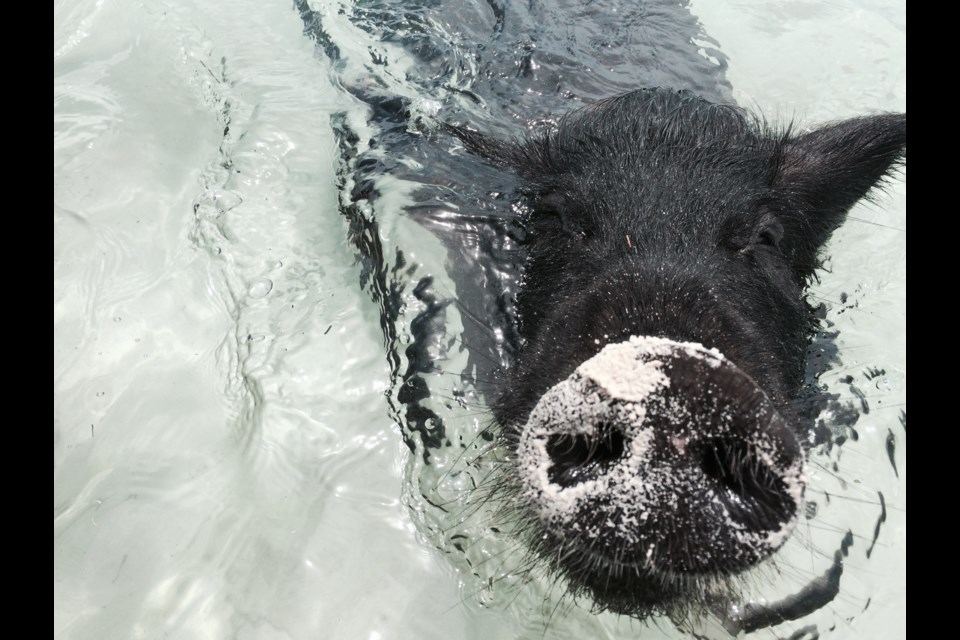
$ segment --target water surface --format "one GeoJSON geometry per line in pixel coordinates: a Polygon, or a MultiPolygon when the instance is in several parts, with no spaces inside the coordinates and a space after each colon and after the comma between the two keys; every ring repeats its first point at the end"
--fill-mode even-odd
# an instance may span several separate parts
{"type": "MultiPolygon", "coordinates": [[[[403,313],[395,319],[395,345],[385,344],[383,312],[337,189],[340,151],[330,116],[341,114],[362,129],[367,113],[349,91],[367,71],[372,34],[357,30],[355,14],[371,3],[323,0],[304,5],[242,1],[220,7],[184,0],[144,3],[84,1],[55,3],[54,26],[54,574],[54,634],[66,638],[480,638],[685,637],[666,620],[650,625],[590,612],[558,597],[556,585],[518,580],[512,543],[483,514],[463,519],[476,476],[448,472],[465,461],[449,446],[426,464],[403,443],[415,437],[398,400],[412,321],[424,307],[413,286],[428,273],[439,296],[457,296],[444,244],[402,208],[412,199],[403,178],[381,183],[376,237],[391,267],[400,249],[411,273],[395,272],[403,313]],[[317,40],[304,8],[340,50],[337,60],[317,40]]],[[[825,570],[848,529],[854,534],[838,599],[812,617],[756,637],[786,637],[812,624],[829,638],[905,637],[905,185],[901,179],[873,203],[858,206],[830,244],[826,268],[812,295],[826,304],[825,330],[836,333],[837,361],[819,382],[859,407],[856,437],[815,459],[811,489],[819,509],[777,566],[786,576],[757,579],[750,597],[776,597],[825,570]],[[872,545],[883,493],[887,518],[872,545]]],[[[724,65],[731,96],[743,106],[810,122],[906,107],[905,8],[901,2],[754,2],[693,2],[692,10],[702,23],[704,55],[724,65]]],[[[481,400],[454,375],[430,376],[431,404],[451,435],[468,442],[487,419],[481,400]]],[[[437,96],[419,94],[404,69],[423,74],[404,47],[382,41],[385,65],[375,71],[429,114],[437,96]]],[[[466,321],[452,305],[442,321],[452,338],[442,370],[460,372],[470,355],[459,350],[466,321]]],[[[571,81],[583,96],[630,80],[628,69],[614,65],[593,84],[571,81]]],[[[485,19],[483,5],[464,4],[463,14],[485,19]]]]}

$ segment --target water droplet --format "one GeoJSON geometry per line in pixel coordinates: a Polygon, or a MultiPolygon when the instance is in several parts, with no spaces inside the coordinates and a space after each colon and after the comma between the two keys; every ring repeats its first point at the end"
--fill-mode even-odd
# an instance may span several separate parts
{"type": "Polygon", "coordinates": [[[263,298],[265,296],[272,290],[273,284],[271,280],[264,278],[259,278],[251,283],[248,289],[248,295],[255,299],[263,298]]]}
{"type": "Polygon", "coordinates": [[[122,317],[118,316],[116,317],[114,317],[113,320],[116,323],[118,323],[122,321],[122,317]]]}

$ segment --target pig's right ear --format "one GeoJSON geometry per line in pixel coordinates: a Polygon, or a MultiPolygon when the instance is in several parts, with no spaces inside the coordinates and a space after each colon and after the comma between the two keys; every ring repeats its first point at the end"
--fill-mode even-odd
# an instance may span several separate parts
{"type": "Polygon", "coordinates": [[[808,241],[817,249],[843,220],[847,211],[904,162],[906,147],[906,114],[884,114],[875,116],[861,117],[826,125],[807,133],[787,137],[782,143],[774,187],[786,204],[791,216],[799,216],[797,221],[808,241]]]}
{"type": "Polygon", "coordinates": [[[460,126],[444,124],[443,130],[457,137],[472,154],[492,161],[496,163],[516,168],[518,164],[518,150],[515,144],[503,141],[460,126]]]}

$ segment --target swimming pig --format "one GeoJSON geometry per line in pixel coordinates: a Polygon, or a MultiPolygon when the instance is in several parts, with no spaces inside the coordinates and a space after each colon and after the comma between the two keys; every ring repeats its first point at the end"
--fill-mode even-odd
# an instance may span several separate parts
{"type": "Polygon", "coordinates": [[[685,92],[648,88],[606,100],[566,115],[552,130],[515,143],[498,140],[463,127],[448,127],[471,151],[519,174],[530,215],[524,222],[527,261],[516,304],[521,345],[512,365],[499,373],[492,406],[507,459],[496,480],[536,555],[578,595],[589,595],[599,608],[640,617],[662,612],[675,617],[729,593],[737,575],[771,556],[788,538],[801,512],[805,484],[804,450],[811,436],[792,408],[802,385],[806,350],[817,322],[803,292],[818,265],[818,252],[852,206],[904,161],[906,115],[890,114],[846,120],[803,131],[774,129],[736,107],[714,104],[685,92]]]}

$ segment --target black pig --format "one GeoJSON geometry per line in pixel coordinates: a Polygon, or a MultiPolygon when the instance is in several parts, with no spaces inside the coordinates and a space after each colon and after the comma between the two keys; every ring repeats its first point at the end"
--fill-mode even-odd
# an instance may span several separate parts
{"type": "Polygon", "coordinates": [[[892,114],[852,119],[805,132],[773,129],[735,107],[711,103],[686,92],[650,88],[623,95],[568,114],[551,132],[517,143],[499,141],[462,127],[449,128],[473,152],[517,172],[525,182],[527,264],[516,302],[522,346],[512,367],[500,373],[500,395],[491,403],[509,461],[499,479],[536,554],[567,581],[572,592],[590,596],[599,608],[640,617],[659,612],[676,617],[728,593],[736,575],[764,560],[786,541],[799,516],[804,490],[804,449],[810,437],[792,409],[803,380],[805,352],[817,322],[803,292],[818,265],[818,252],[852,206],[898,166],[905,154],[905,115],[892,114]]]}

